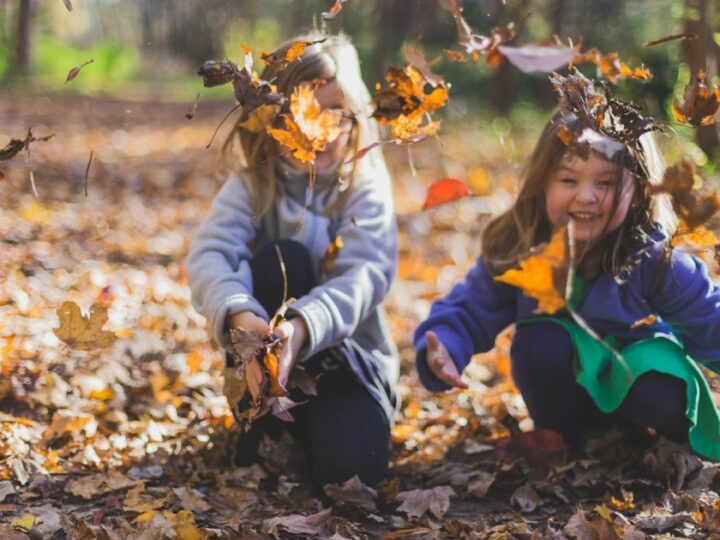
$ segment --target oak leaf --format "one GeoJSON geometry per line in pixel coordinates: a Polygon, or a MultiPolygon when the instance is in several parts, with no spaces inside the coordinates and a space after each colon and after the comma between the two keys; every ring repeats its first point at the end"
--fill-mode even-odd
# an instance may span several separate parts
{"type": "Polygon", "coordinates": [[[710,87],[705,84],[705,74],[703,70],[698,70],[693,79],[686,86],[683,93],[683,98],[684,102],[680,103],[676,98],[673,98],[672,111],[675,118],[682,123],[688,123],[694,126],[709,125],[714,123],[716,114],[720,105],[720,88],[713,86],[710,87]]]}
{"type": "Polygon", "coordinates": [[[83,316],[79,307],[75,302],[66,301],[57,310],[60,326],[52,330],[56,336],[70,347],[77,350],[93,350],[108,347],[114,342],[115,336],[113,332],[103,331],[102,328],[108,319],[107,308],[99,304],[94,304],[91,308],[88,318],[83,316]]]}
{"type": "Polygon", "coordinates": [[[537,300],[538,304],[536,311],[553,314],[566,305],[564,292],[559,292],[555,282],[555,272],[568,263],[567,248],[567,227],[562,227],[553,234],[551,241],[536,252],[520,262],[520,269],[510,269],[501,275],[496,277],[495,280],[520,288],[526,295],[537,300]]]}

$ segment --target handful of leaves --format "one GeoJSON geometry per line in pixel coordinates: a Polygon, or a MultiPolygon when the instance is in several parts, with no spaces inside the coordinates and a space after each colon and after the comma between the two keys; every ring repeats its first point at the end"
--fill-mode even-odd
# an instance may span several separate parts
{"type": "Polygon", "coordinates": [[[287,397],[287,390],[278,382],[279,368],[279,356],[282,350],[282,343],[271,335],[263,337],[255,333],[232,327],[230,334],[232,349],[230,353],[234,365],[225,368],[225,382],[224,391],[236,420],[243,431],[248,431],[254,419],[261,417],[270,410],[271,402],[269,398],[287,397]]]}

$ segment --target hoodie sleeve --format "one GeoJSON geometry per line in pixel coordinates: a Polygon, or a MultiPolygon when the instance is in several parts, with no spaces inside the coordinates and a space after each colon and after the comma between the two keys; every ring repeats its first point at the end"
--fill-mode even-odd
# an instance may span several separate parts
{"type": "Polygon", "coordinates": [[[416,353],[416,365],[421,381],[426,388],[433,391],[447,390],[451,388],[438,379],[427,366],[426,357],[427,344],[425,336],[426,331],[433,331],[448,351],[459,372],[463,371],[470,361],[472,355],[490,350],[494,345],[497,335],[505,328],[514,322],[516,310],[516,290],[508,285],[496,282],[479,258],[477,263],[469,272],[463,281],[455,285],[446,297],[433,302],[429,316],[416,330],[414,338],[416,353]]]}
{"type": "Polygon", "coordinates": [[[251,200],[246,186],[237,176],[231,176],[218,193],[212,204],[209,215],[201,225],[194,236],[186,262],[193,306],[196,310],[207,318],[210,323],[212,335],[221,346],[228,347],[226,320],[230,314],[246,310],[266,319],[268,315],[252,295],[253,285],[250,264],[251,255],[248,246],[257,233],[257,223],[252,219],[251,200]]]}
{"type": "Polygon", "coordinates": [[[301,360],[338,343],[354,333],[360,323],[376,308],[386,295],[396,272],[397,262],[397,232],[390,183],[386,170],[383,166],[375,168],[375,178],[362,180],[354,187],[345,204],[334,221],[332,236],[341,235],[343,243],[332,270],[321,278],[321,283],[291,305],[288,314],[302,317],[308,329],[308,340],[301,354],[301,360]]]}
{"type": "Polygon", "coordinates": [[[672,249],[669,260],[663,262],[662,257],[656,257],[653,273],[661,278],[652,280],[656,285],[647,295],[651,304],[664,321],[669,323],[675,333],[683,342],[686,352],[694,359],[716,372],[720,372],[720,287],[711,280],[707,266],[699,259],[679,249],[672,249]]]}

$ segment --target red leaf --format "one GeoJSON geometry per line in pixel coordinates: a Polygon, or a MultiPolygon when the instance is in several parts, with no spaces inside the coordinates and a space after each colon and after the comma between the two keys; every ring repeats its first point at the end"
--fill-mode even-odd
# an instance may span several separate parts
{"type": "Polygon", "coordinates": [[[426,195],[426,199],[422,208],[423,210],[439,206],[446,203],[452,202],[464,197],[471,195],[471,191],[465,182],[455,179],[449,178],[445,178],[436,181],[429,187],[426,195]]]}

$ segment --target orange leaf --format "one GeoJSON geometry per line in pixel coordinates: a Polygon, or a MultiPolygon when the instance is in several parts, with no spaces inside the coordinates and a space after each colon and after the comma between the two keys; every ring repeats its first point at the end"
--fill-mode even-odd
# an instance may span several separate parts
{"type": "Polygon", "coordinates": [[[306,47],[315,44],[322,43],[325,39],[314,41],[299,41],[291,42],[271,53],[261,53],[261,59],[269,66],[274,66],[279,71],[283,69],[290,63],[301,57],[304,53],[306,47]]]}
{"type": "Polygon", "coordinates": [[[344,246],[343,240],[341,235],[338,235],[330,245],[328,246],[323,259],[321,268],[323,273],[327,275],[332,271],[340,251],[344,246]]]}
{"type": "Polygon", "coordinates": [[[634,322],[630,327],[632,330],[640,328],[644,326],[651,326],[657,322],[657,316],[653,314],[649,314],[649,315],[639,320],[634,322]]]}
{"type": "Polygon", "coordinates": [[[423,210],[439,206],[446,203],[452,202],[464,197],[471,195],[470,189],[463,181],[450,178],[445,178],[435,181],[428,189],[425,201],[422,208],[423,210]]]}
{"type": "Polygon", "coordinates": [[[268,395],[274,397],[279,397],[286,396],[287,392],[279,382],[278,378],[279,374],[279,362],[277,357],[272,352],[268,352],[263,359],[270,381],[271,386],[268,395]]]}
{"type": "Polygon", "coordinates": [[[519,269],[510,269],[501,275],[496,277],[495,280],[520,288],[524,294],[537,300],[538,304],[537,312],[543,312],[553,314],[566,305],[564,291],[558,292],[555,283],[554,270],[563,268],[567,261],[567,227],[562,227],[553,234],[551,241],[538,252],[521,261],[519,269]]]}
{"type": "Polygon", "coordinates": [[[673,104],[672,108],[673,114],[677,120],[683,123],[688,123],[694,126],[707,125],[714,123],[714,119],[720,105],[720,89],[713,87],[712,89],[705,84],[705,74],[702,70],[698,70],[693,79],[686,85],[683,95],[683,104],[679,103],[677,99],[673,98],[673,104]]]}

